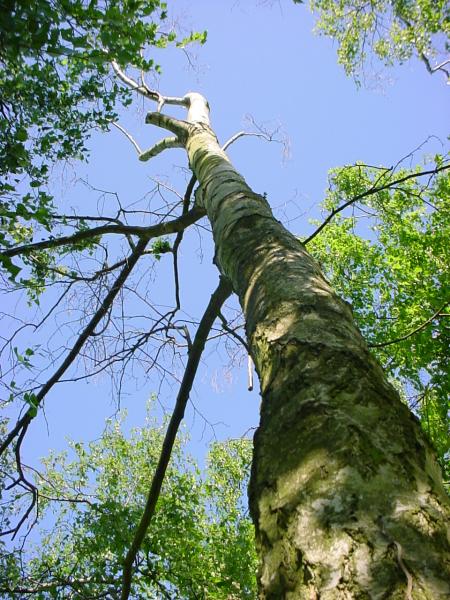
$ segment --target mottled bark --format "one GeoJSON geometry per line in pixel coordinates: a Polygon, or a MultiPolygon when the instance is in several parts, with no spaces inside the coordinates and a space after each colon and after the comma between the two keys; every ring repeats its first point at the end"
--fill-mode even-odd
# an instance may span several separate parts
{"type": "Polygon", "coordinates": [[[448,537],[449,507],[434,455],[417,421],[390,386],[355,325],[350,307],[337,297],[302,244],[275,219],[265,198],[251,190],[220,149],[200,96],[188,95],[191,105],[188,119],[190,126],[186,142],[190,163],[201,185],[196,201],[205,209],[212,226],[216,250],[215,260],[222,273],[229,278],[244,310],[249,347],[260,379],[262,400],[260,425],[255,438],[249,500],[261,559],[259,579],[260,599],[331,599],[336,598],[437,599],[450,597],[450,557],[448,537]]]}

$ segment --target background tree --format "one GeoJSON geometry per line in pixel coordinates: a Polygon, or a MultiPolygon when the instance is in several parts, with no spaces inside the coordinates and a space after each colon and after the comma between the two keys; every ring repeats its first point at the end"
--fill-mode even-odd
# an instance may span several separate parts
{"type": "Polygon", "coordinates": [[[420,415],[422,424],[435,444],[447,484],[450,479],[449,462],[450,439],[448,417],[450,392],[449,385],[448,275],[446,265],[449,259],[447,241],[449,233],[448,174],[444,171],[420,184],[415,177],[421,168],[398,171],[355,165],[334,170],[329,175],[330,186],[322,207],[332,216],[318,234],[310,238],[308,246],[322,265],[334,288],[351,303],[356,320],[370,346],[409,406],[420,415]],[[361,227],[361,221],[371,216],[371,225],[361,227]],[[339,209],[348,203],[347,214],[339,209]]]}
{"type": "MultiPolygon", "coordinates": [[[[59,363],[60,365],[42,386],[32,381],[28,385],[25,381],[23,386],[13,380],[7,384],[10,389],[10,401],[18,396],[16,392],[19,387],[21,396],[29,407],[5,439],[4,448],[15,441],[16,462],[19,476],[15,481],[16,486],[26,487],[36,499],[36,490],[25,475],[20,460],[20,447],[29,424],[34,417],[45,396],[54,384],[61,379],[82,350],[85,359],[90,360],[93,372],[112,366],[119,358],[126,361],[139,353],[147,357],[148,364],[163,369],[163,365],[158,358],[168,346],[177,352],[182,343],[189,349],[188,368],[192,365],[192,356],[199,350],[195,339],[192,345],[187,329],[186,321],[180,320],[177,315],[179,309],[177,250],[181,241],[182,232],[186,226],[198,220],[207,209],[215,231],[217,259],[222,269],[232,281],[234,290],[240,292],[241,300],[247,311],[247,332],[252,352],[260,375],[262,376],[265,390],[262,391],[268,396],[265,403],[265,428],[260,431],[258,460],[254,469],[253,512],[259,527],[259,542],[265,553],[265,569],[261,580],[265,595],[287,593],[286,590],[299,590],[301,585],[312,589],[326,589],[330,585],[330,574],[336,566],[329,564],[331,558],[328,552],[324,561],[319,560],[317,566],[307,562],[312,550],[309,548],[297,552],[303,552],[307,557],[300,563],[291,559],[291,551],[297,542],[292,538],[292,515],[306,499],[297,497],[291,505],[279,505],[274,512],[279,515],[284,515],[283,520],[278,522],[276,531],[268,532],[272,526],[266,514],[261,511],[261,500],[273,508],[279,500],[263,498],[267,490],[267,480],[274,477],[276,481],[280,474],[266,472],[267,464],[262,457],[266,451],[264,448],[270,448],[271,429],[287,431],[283,424],[283,418],[296,423],[284,441],[288,454],[297,444],[290,439],[293,435],[296,440],[299,432],[296,429],[298,419],[291,420],[291,407],[299,402],[295,395],[291,399],[290,407],[287,403],[284,415],[278,415],[270,422],[270,407],[273,400],[270,388],[274,386],[273,372],[278,371],[278,376],[284,381],[281,393],[286,396],[286,389],[297,389],[298,379],[290,386],[286,371],[290,371],[289,377],[298,375],[298,369],[302,366],[298,364],[298,352],[292,356],[297,362],[292,369],[287,356],[284,356],[283,342],[281,353],[277,350],[278,341],[263,348],[265,339],[271,332],[271,325],[262,327],[262,336],[254,334],[260,325],[257,323],[261,316],[258,312],[268,307],[273,311],[275,322],[291,321],[296,328],[298,325],[296,311],[309,313],[312,304],[318,304],[312,312],[316,314],[318,321],[326,324],[321,329],[329,334],[333,330],[327,325],[330,315],[340,314],[342,330],[336,335],[346,341],[346,347],[353,347],[353,354],[346,362],[351,365],[357,355],[365,374],[355,375],[357,369],[347,378],[346,373],[340,373],[346,385],[365,380],[368,376],[369,387],[382,385],[377,369],[360,343],[359,338],[351,326],[348,311],[335,299],[298,243],[274,222],[264,197],[254,194],[221,154],[209,129],[207,111],[202,99],[193,95],[183,98],[164,98],[147,86],[142,76],[132,81],[121,68],[129,61],[120,59],[115,62],[115,71],[130,88],[157,102],[160,109],[163,103],[190,106],[190,125],[162,115],[160,112],[151,114],[148,118],[150,123],[162,125],[178,135],[177,139],[167,139],[155,146],[149,151],[142,153],[133,140],[141,158],[150,158],[168,147],[187,145],[191,163],[202,186],[195,208],[189,209],[190,196],[194,182],[190,184],[180,207],[182,210],[179,217],[167,221],[177,206],[166,204],[163,215],[152,213],[160,222],[149,226],[128,222],[129,216],[121,206],[115,216],[102,213],[95,216],[64,215],[54,214],[50,206],[50,198],[38,199],[38,208],[31,206],[29,198],[15,196],[15,190],[6,188],[9,194],[9,204],[6,205],[5,220],[5,248],[3,252],[3,263],[12,279],[17,278],[20,272],[19,285],[28,289],[30,300],[37,300],[40,292],[51,282],[56,286],[66,284],[68,289],[77,282],[84,282],[94,295],[87,298],[86,306],[90,307],[81,324],[82,334],[76,336],[76,341],[59,363]],[[113,302],[123,291],[130,291],[127,282],[134,265],[147,253],[157,257],[171,250],[174,257],[175,282],[176,282],[176,308],[154,318],[150,330],[147,326],[145,332],[140,325],[126,330],[123,326],[127,319],[121,318],[119,333],[114,337],[111,334],[110,324],[114,329],[115,317],[113,302]],[[270,278],[275,276],[278,281],[290,281],[290,275],[276,258],[277,253],[284,258],[292,251],[297,263],[304,266],[307,279],[314,280],[327,298],[324,304],[317,303],[317,296],[311,305],[311,298],[305,293],[301,299],[297,299],[299,289],[309,289],[304,277],[301,283],[298,278],[293,286],[286,285],[284,290],[274,290],[270,278]],[[250,281],[252,286],[255,283],[249,274],[249,266],[244,266],[251,263],[254,266],[260,252],[267,254],[272,246],[276,250],[269,272],[263,262],[261,264],[264,274],[261,280],[265,282],[262,287],[257,287],[260,302],[253,305],[244,299],[250,288],[246,287],[250,281]],[[245,200],[243,209],[252,218],[253,233],[246,230],[242,237],[234,232],[232,237],[222,228],[221,221],[227,224],[228,231],[235,230],[239,220],[239,230],[242,212],[237,220],[237,213],[231,201],[239,196],[240,200],[245,200]],[[44,227],[49,227],[51,218],[52,222],[62,223],[63,228],[60,235],[55,229],[49,238],[36,242],[37,230],[33,231],[28,227],[34,217],[44,227]],[[127,257],[122,248],[119,251],[111,244],[106,245],[104,235],[124,236],[129,246],[129,256],[127,257]],[[149,247],[149,239],[166,234],[179,233],[172,247],[163,239],[149,247]],[[228,188],[227,202],[216,211],[217,198],[214,199],[214,189],[220,197],[228,188]],[[86,269],[86,261],[82,265],[77,253],[87,253],[92,256],[91,269],[86,269]],[[19,227],[10,225],[12,217],[19,215],[24,219],[19,221],[19,227]],[[262,248],[256,245],[254,234],[268,243],[262,248]],[[287,301],[288,313],[280,315],[278,307],[287,301]],[[89,221],[107,222],[96,227],[89,227],[89,221]],[[154,354],[149,352],[148,342],[155,343],[154,354]],[[46,212],[44,223],[38,210],[46,212]],[[114,250],[117,252],[115,259],[110,261],[114,250]],[[331,303],[329,314],[327,315],[327,303],[331,303]],[[86,345],[89,347],[89,354],[85,354],[86,345]],[[17,264],[17,256],[24,260],[17,264]],[[11,207],[18,206],[15,214],[11,207]],[[114,279],[115,272],[120,274],[114,279]],[[92,307],[92,298],[96,298],[92,307]],[[267,441],[261,445],[261,439],[267,441]],[[105,294],[105,288],[110,290],[105,294]],[[285,274],[286,278],[279,276],[285,274]]],[[[420,575],[420,556],[417,556],[418,538],[407,543],[404,540],[402,529],[392,529],[392,520],[377,522],[374,529],[374,520],[370,522],[369,537],[375,533],[377,542],[385,551],[393,545],[397,549],[396,553],[380,557],[380,569],[384,569],[387,574],[379,577],[379,582],[393,593],[406,587],[408,593],[412,584],[414,591],[426,594],[427,587],[434,584],[423,580],[420,575]],[[406,554],[408,567],[405,566],[403,555],[406,554]]],[[[361,448],[359,467],[370,465],[376,471],[377,465],[384,463],[384,458],[379,456],[380,442],[383,438],[382,455],[387,451],[387,455],[392,456],[398,453],[398,447],[409,448],[412,437],[420,440],[417,442],[427,454],[426,443],[422,441],[416,428],[407,420],[391,391],[386,392],[386,387],[380,397],[389,396],[392,408],[385,408],[391,418],[402,424],[404,436],[399,433],[395,440],[390,445],[384,433],[376,441],[373,432],[370,442],[374,442],[375,450],[363,448],[363,442],[367,441],[363,431],[365,427],[367,431],[376,431],[366,423],[361,429],[353,429],[353,438],[346,436],[346,440],[337,435],[335,439],[341,439],[342,444],[339,448],[343,456],[349,440],[353,448],[361,448]]],[[[359,177],[352,179],[348,172],[343,172],[340,180],[346,192],[355,187],[355,192],[345,203],[350,206],[370,193],[392,189],[405,181],[418,178],[418,173],[400,174],[396,179],[390,169],[384,169],[382,179],[374,181],[371,169],[359,169],[359,177]]],[[[412,457],[407,468],[403,465],[403,473],[399,461],[389,467],[395,471],[397,491],[391,489],[388,494],[388,484],[384,491],[388,499],[390,493],[397,494],[406,470],[419,472],[424,467],[416,462],[420,462],[420,451],[417,457],[412,457]]],[[[11,350],[18,364],[31,368],[32,359],[36,349],[28,348],[24,352],[12,344],[17,331],[6,342],[6,348],[11,350]]],[[[108,44],[98,38],[94,32],[84,41],[90,50],[93,45],[101,55],[102,65],[115,56],[109,50],[108,44]]],[[[444,315],[445,305],[437,306],[430,317],[414,326],[420,333],[444,315]]],[[[327,387],[326,370],[322,364],[315,364],[310,355],[306,354],[306,363],[321,376],[317,381],[327,387]]],[[[414,382],[413,367],[408,368],[398,359],[394,372],[414,382]]],[[[446,163],[438,158],[432,168],[421,171],[423,175],[436,175],[446,170],[446,163]]],[[[347,503],[343,512],[345,517],[352,518],[348,511],[352,512],[359,524],[364,521],[360,511],[347,503]]],[[[418,235],[426,232],[426,222],[430,215],[424,214],[419,227],[416,219],[413,233],[418,235]]],[[[394,210],[399,202],[417,192],[415,190],[393,197],[394,210]]],[[[129,551],[125,563],[128,568],[135,567],[134,559],[140,543],[134,553],[129,551]]],[[[297,337],[298,331],[290,339],[285,351],[289,350],[289,344],[304,343],[305,341],[301,334],[297,337]]],[[[433,268],[444,260],[438,248],[429,268],[433,268]]],[[[152,517],[158,489],[153,493],[147,517],[152,517]]],[[[371,489],[369,485],[354,477],[359,491],[364,495],[363,489],[371,489]]],[[[330,514],[331,522],[339,524],[340,532],[344,529],[339,520],[343,515],[330,514]]],[[[433,300],[442,296],[440,293],[443,281],[438,275],[436,288],[438,292],[433,300]]],[[[392,431],[392,423],[385,422],[378,427],[380,431],[392,431]]],[[[329,410],[343,416],[342,407],[329,405],[329,410]]],[[[395,319],[398,305],[391,308],[385,314],[395,319]]],[[[415,376],[416,389],[428,381],[415,376]]],[[[356,585],[350,575],[348,580],[341,583],[348,588],[350,585],[356,585]]],[[[445,178],[439,179],[438,190],[445,190],[445,178]]],[[[316,551],[326,548],[321,541],[316,540],[316,551]]],[[[432,554],[420,538],[420,543],[428,554],[427,561],[432,554]]],[[[352,403],[343,418],[346,419],[355,407],[352,403]]],[[[405,484],[405,493],[411,502],[410,488],[405,484]]],[[[217,312],[209,316],[208,331],[217,312]]],[[[332,477],[342,465],[333,465],[332,477]]],[[[440,366],[429,375],[443,373],[440,366]]],[[[409,205],[404,210],[409,215],[414,206],[409,205]]],[[[32,187],[38,188],[39,181],[32,179],[32,187]]],[[[25,512],[25,517],[32,512],[33,504],[25,512]]],[[[138,67],[146,67],[138,58],[136,63],[138,67]]],[[[333,206],[333,211],[341,212],[341,206],[333,206]]],[[[412,329],[398,337],[409,337],[412,329]]],[[[434,592],[441,593],[443,586],[434,588],[434,592]]],[[[358,585],[368,586],[367,582],[358,581],[358,585]]],[[[320,338],[320,344],[328,345],[319,337],[314,342],[317,345],[317,340],[320,338]]],[[[379,400],[371,397],[370,400],[376,405],[379,400]]],[[[25,52],[25,66],[30,59],[25,52]]],[[[301,452],[309,450],[306,442],[301,452]]],[[[339,495],[334,488],[334,502],[339,495]]],[[[359,415],[359,425],[363,423],[362,415],[359,415]]],[[[328,356],[325,350],[322,351],[322,358],[328,356]]],[[[369,421],[376,415],[378,409],[370,416],[369,421]]],[[[60,299],[55,300],[54,307],[58,306],[60,299]]],[[[170,427],[172,442],[174,429],[170,427]]],[[[333,265],[328,266],[333,276],[333,265]]],[[[388,503],[383,508],[389,513],[388,503]]],[[[336,388],[336,379],[330,381],[336,388]]],[[[183,408],[176,418],[182,417],[183,408]]],[[[336,556],[339,561],[345,554],[336,556]]],[[[373,275],[375,281],[381,274],[373,275]]],[[[327,399],[334,397],[327,392],[327,399]]],[[[300,458],[294,454],[294,462],[300,458]]],[[[230,330],[229,325],[225,325],[225,330],[230,330]]],[[[393,479],[387,476],[385,482],[393,479]]],[[[63,69],[65,62],[58,66],[63,69]]],[[[16,58],[11,59],[11,67],[16,58]]],[[[84,81],[84,71],[80,77],[84,81]]],[[[10,529],[16,532],[17,526],[10,529]]],[[[320,252],[320,243],[316,249],[320,252]]],[[[184,403],[188,395],[184,394],[184,403]]],[[[32,157],[28,164],[33,164],[32,157]]],[[[292,493],[296,488],[289,488],[292,493]]],[[[438,487],[434,490],[439,495],[438,487]]],[[[325,440],[319,442],[326,445],[325,440]]],[[[72,64],[68,58],[67,64],[72,64]]],[[[425,359],[423,364],[429,364],[425,359]]],[[[281,439],[277,433],[276,439],[281,439]]],[[[344,428],[347,432],[348,424],[344,428]]]]}
{"type": "Polygon", "coordinates": [[[311,0],[311,8],[318,16],[316,28],[319,33],[334,38],[338,44],[338,60],[344,67],[346,72],[360,82],[368,63],[375,67],[377,62],[385,66],[391,66],[397,62],[403,63],[414,56],[422,60],[430,74],[440,72],[448,79],[450,75],[448,65],[450,61],[449,52],[450,16],[447,2],[443,0],[416,0],[412,1],[396,0],[378,0],[374,2],[365,2],[365,0],[343,0],[336,2],[329,0],[311,0]]]}
{"type": "MultiPolygon", "coordinates": [[[[123,418],[110,421],[101,440],[89,444],[71,443],[72,459],[65,454],[52,454],[46,459],[44,471],[37,475],[41,501],[41,519],[47,513],[52,513],[52,527],[43,531],[38,544],[28,550],[28,561],[25,569],[20,565],[23,558],[19,550],[10,555],[3,554],[0,588],[3,597],[37,598],[88,597],[118,597],[117,584],[122,569],[121,556],[131,543],[134,527],[143,509],[150,479],[157,464],[166,424],[158,425],[149,414],[145,427],[135,429],[127,437],[122,430],[123,418]]],[[[251,441],[237,440],[212,445],[203,474],[185,448],[186,439],[182,433],[173,451],[171,462],[159,501],[159,509],[143,543],[133,582],[132,595],[139,598],[254,598],[256,591],[256,557],[253,540],[253,528],[243,503],[251,458],[251,441]]],[[[3,523],[8,509],[3,506],[3,523]]]]}

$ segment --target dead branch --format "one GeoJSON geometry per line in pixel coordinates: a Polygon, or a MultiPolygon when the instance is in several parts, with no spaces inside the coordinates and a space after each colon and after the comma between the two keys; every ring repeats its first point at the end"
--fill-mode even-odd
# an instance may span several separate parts
{"type": "Polygon", "coordinates": [[[225,278],[221,277],[218,286],[212,295],[198,328],[188,355],[188,360],[176,401],[174,410],[167,429],[157,467],[155,471],[144,511],[132,542],[124,561],[121,600],[127,600],[130,594],[132,577],[132,566],[149,526],[154,513],[179,426],[184,416],[185,409],[205,344],[210,330],[224,302],[230,295],[232,291],[230,284],[225,278]]]}

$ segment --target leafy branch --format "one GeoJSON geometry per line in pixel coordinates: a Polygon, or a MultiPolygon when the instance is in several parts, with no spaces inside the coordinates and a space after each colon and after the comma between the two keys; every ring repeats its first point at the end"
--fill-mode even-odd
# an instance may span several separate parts
{"type": "Polygon", "coordinates": [[[417,333],[421,331],[431,324],[435,319],[441,316],[448,316],[442,312],[450,303],[450,301],[447,300],[442,306],[425,321],[421,324],[406,334],[388,341],[384,342],[376,343],[367,345],[371,348],[377,348],[384,347],[401,342],[411,337],[417,333]]]}
{"type": "Polygon", "coordinates": [[[302,242],[305,246],[314,239],[331,221],[335,216],[351,205],[366,197],[391,188],[408,180],[429,175],[433,176],[440,172],[450,169],[450,164],[447,164],[434,169],[412,173],[391,181],[385,184],[377,186],[376,185],[350,199],[332,211],[313,233],[302,242]]]}

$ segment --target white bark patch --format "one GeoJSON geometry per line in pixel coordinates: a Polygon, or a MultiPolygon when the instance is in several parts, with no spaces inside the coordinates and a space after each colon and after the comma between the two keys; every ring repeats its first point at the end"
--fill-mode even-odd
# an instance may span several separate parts
{"type": "Polygon", "coordinates": [[[187,100],[189,108],[187,120],[192,123],[203,123],[209,126],[210,125],[209,114],[209,107],[206,98],[200,94],[196,92],[190,92],[183,97],[187,100]]]}

